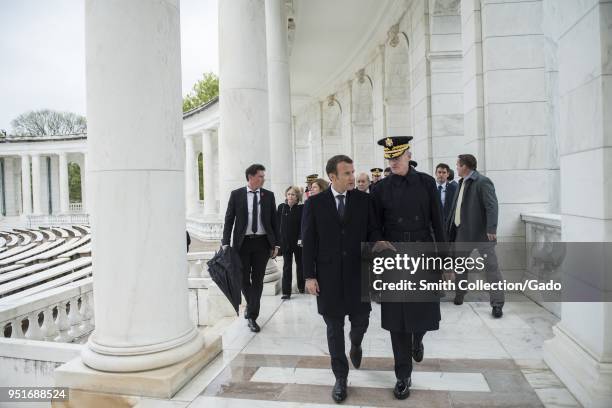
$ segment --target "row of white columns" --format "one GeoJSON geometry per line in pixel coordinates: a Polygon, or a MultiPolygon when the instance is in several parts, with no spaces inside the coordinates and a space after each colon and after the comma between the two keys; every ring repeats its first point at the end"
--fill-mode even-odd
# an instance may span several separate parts
{"type": "MultiPolygon", "coordinates": [[[[38,215],[43,214],[42,191],[41,168],[41,154],[22,154],[21,159],[22,215],[38,215]]],[[[57,153],[59,160],[59,183],[60,213],[64,214],[69,212],[69,187],[68,164],[68,158],[66,152],[57,153]]],[[[83,209],[85,209],[85,182],[84,184],[87,159],[84,153],[84,165],[81,170],[82,178],[82,201],[83,209]]]]}
{"type": "Polygon", "coordinates": [[[232,190],[246,183],[244,170],[253,163],[263,164],[267,169],[269,183],[265,186],[273,191],[279,202],[285,188],[293,182],[291,117],[287,36],[287,21],[285,13],[285,2],[281,0],[237,0],[219,2],[219,50],[220,104],[219,159],[221,214],[225,212],[226,199],[232,190]]]}
{"type": "Polygon", "coordinates": [[[200,133],[185,135],[185,152],[186,168],[185,172],[186,192],[186,212],[187,216],[209,216],[217,214],[216,203],[216,181],[213,176],[214,175],[215,147],[217,143],[216,129],[206,129],[200,133]],[[203,176],[204,198],[204,202],[203,214],[198,214],[199,190],[199,178],[203,176]],[[198,152],[197,145],[199,141],[201,147],[203,166],[202,174],[199,172],[198,159],[198,152]]]}

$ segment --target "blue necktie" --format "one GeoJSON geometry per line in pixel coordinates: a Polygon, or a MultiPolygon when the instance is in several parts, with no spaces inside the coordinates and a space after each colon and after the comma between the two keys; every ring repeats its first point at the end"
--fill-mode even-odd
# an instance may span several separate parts
{"type": "Polygon", "coordinates": [[[336,197],[338,200],[338,212],[341,219],[343,219],[345,211],[345,207],[344,200],[345,196],[343,195],[337,195],[336,197]]]}
{"type": "Polygon", "coordinates": [[[254,194],[253,200],[252,221],[252,230],[253,234],[257,233],[258,227],[258,198],[257,191],[252,191],[250,192],[254,194]]]}

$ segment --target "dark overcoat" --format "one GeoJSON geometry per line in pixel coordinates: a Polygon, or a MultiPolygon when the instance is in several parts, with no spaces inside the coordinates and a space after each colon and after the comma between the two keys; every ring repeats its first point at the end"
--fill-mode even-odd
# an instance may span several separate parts
{"type": "MultiPolygon", "coordinates": [[[[411,167],[406,176],[391,175],[378,182],[376,188],[372,194],[377,215],[384,239],[391,242],[430,242],[445,243],[446,239],[442,210],[434,178],[411,167]]],[[[439,300],[430,302],[381,302],[381,319],[383,328],[390,331],[409,332],[420,332],[438,329],[441,317],[439,300]]]]}
{"type": "Polygon", "coordinates": [[[340,219],[335,200],[331,188],[307,199],[304,210],[302,226],[303,262],[304,278],[317,278],[320,291],[317,301],[318,311],[321,315],[344,316],[348,314],[367,312],[371,310],[370,302],[362,302],[361,283],[361,243],[380,240],[381,236],[377,221],[371,196],[356,189],[346,192],[345,217],[340,219]]]}

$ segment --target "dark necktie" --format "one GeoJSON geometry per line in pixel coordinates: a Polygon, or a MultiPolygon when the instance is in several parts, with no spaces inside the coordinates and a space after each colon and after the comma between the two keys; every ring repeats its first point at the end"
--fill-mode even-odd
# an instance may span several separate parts
{"type": "Polygon", "coordinates": [[[338,200],[338,212],[341,219],[343,219],[344,218],[345,208],[344,200],[345,196],[341,194],[336,196],[336,197],[338,200]]]}
{"type": "Polygon", "coordinates": [[[438,187],[439,197],[441,204],[444,205],[442,198],[443,187],[440,184],[438,187]]]}
{"type": "Polygon", "coordinates": [[[250,192],[254,194],[253,199],[252,220],[252,230],[253,234],[256,234],[258,230],[258,196],[256,191],[252,191],[250,192]]]}

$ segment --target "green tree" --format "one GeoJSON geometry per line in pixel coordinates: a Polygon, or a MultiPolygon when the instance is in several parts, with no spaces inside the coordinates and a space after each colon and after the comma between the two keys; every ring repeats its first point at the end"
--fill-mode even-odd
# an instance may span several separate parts
{"type": "Polygon", "coordinates": [[[78,203],[82,202],[81,185],[81,173],[79,165],[75,163],[70,162],[68,166],[69,180],[69,201],[72,203],[78,203]]]}
{"type": "Polygon", "coordinates": [[[203,73],[203,78],[194,85],[191,92],[186,95],[183,101],[183,112],[186,112],[199,106],[211,100],[219,95],[219,79],[213,72],[203,73]]]}

